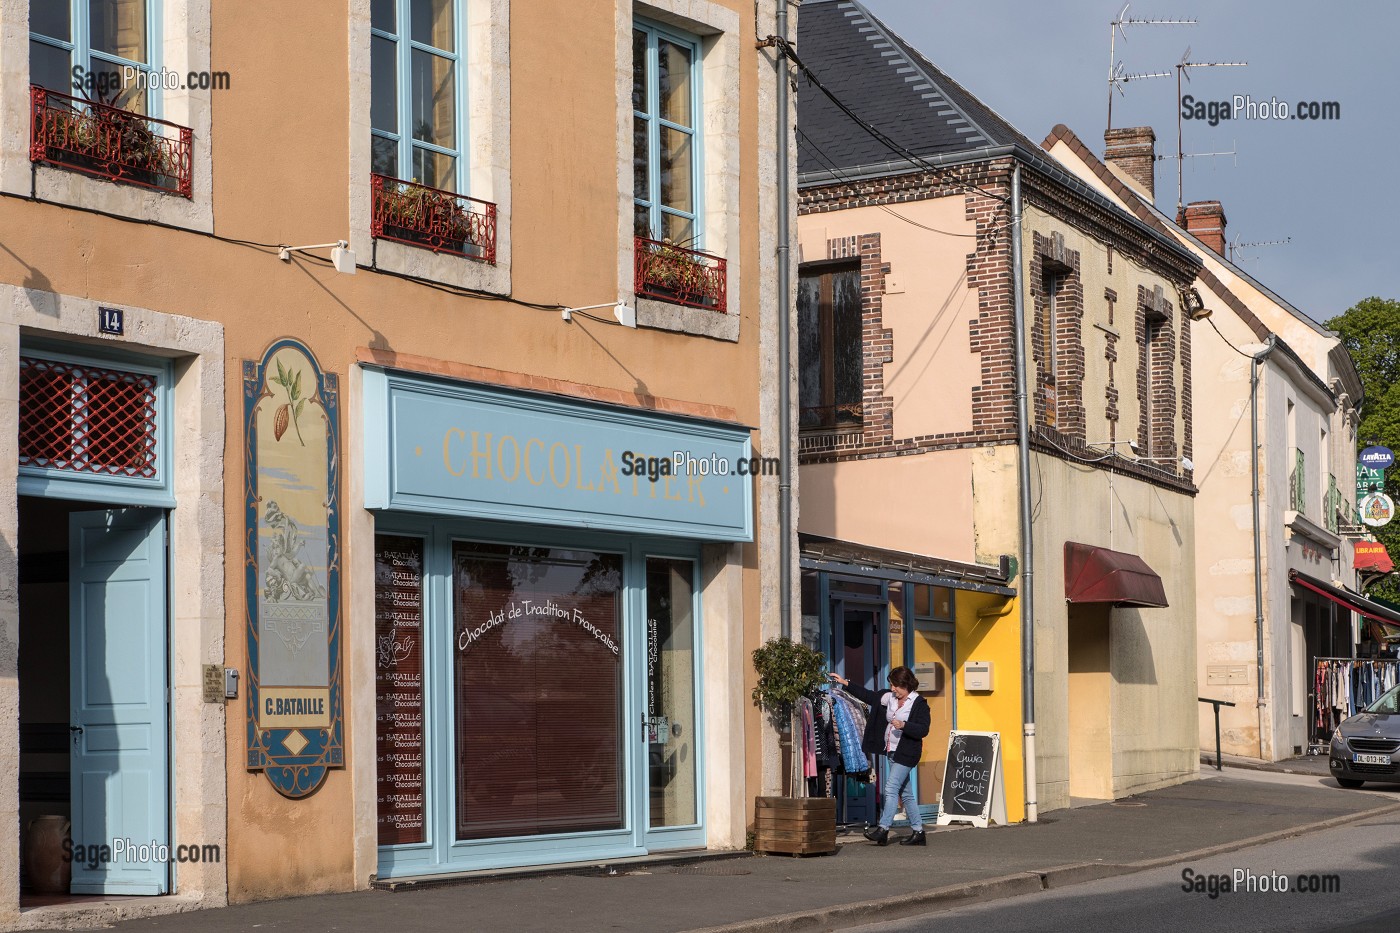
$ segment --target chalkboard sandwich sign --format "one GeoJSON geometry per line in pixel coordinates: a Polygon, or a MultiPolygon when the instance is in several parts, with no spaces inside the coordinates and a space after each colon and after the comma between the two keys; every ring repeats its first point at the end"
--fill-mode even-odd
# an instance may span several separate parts
{"type": "Polygon", "coordinates": [[[1004,786],[1001,769],[999,732],[954,731],[950,732],[937,825],[948,825],[955,822],[965,822],[985,829],[993,821],[1003,825],[1007,823],[1004,786]]]}

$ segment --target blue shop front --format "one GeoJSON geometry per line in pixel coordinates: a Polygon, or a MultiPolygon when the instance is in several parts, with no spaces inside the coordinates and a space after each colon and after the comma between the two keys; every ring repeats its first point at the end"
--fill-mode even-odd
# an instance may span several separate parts
{"type": "Polygon", "coordinates": [[[740,579],[739,544],[753,539],[753,485],[735,466],[752,453],[745,426],[368,367],[363,374],[366,506],[374,515],[378,878],[622,857],[707,846],[708,767],[742,768],[706,748],[705,683],[724,683],[733,671],[704,669],[704,658],[733,656],[707,649],[721,628],[741,623],[707,607],[738,604],[718,590],[740,579]]]}

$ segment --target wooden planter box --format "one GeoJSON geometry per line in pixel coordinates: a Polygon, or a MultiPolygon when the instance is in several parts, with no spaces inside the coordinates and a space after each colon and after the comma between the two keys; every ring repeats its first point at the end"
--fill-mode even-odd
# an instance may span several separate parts
{"type": "Polygon", "coordinates": [[[836,800],[832,798],[811,798],[757,797],[755,803],[755,851],[798,855],[829,854],[836,852],[836,800]]]}

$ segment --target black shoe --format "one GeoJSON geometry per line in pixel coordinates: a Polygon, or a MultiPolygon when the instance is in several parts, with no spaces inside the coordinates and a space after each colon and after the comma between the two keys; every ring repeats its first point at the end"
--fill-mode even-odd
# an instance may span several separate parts
{"type": "Polygon", "coordinates": [[[926,846],[926,838],[924,830],[919,830],[906,837],[899,840],[899,844],[903,846],[926,846]]]}
{"type": "Polygon", "coordinates": [[[888,828],[877,826],[865,830],[863,834],[866,839],[875,843],[879,846],[884,846],[888,844],[888,828]]]}

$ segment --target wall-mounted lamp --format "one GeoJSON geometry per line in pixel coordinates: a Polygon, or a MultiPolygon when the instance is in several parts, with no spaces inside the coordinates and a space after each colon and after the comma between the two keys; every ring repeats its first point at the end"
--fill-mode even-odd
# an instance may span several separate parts
{"type": "Polygon", "coordinates": [[[1203,320],[1211,316],[1212,311],[1204,306],[1203,300],[1198,290],[1193,286],[1180,291],[1180,299],[1184,308],[1193,322],[1203,320]]]}
{"type": "Polygon", "coordinates": [[[311,245],[307,246],[279,247],[278,252],[278,258],[285,262],[290,262],[292,252],[301,252],[318,249],[330,248],[332,264],[337,272],[352,275],[356,273],[356,258],[354,252],[348,248],[348,241],[340,240],[333,243],[311,245]]]}
{"type": "MultiPolygon", "coordinates": [[[[615,318],[621,326],[636,329],[636,310],[623,301],[615,303],[604,303],[573,308],[565,307],[560,309],[563,322],[571,322],[573,314],[607,307],[611,307],[615,318]]],[[[590,318],[592,315],[583,315],[590,318]]]]}

